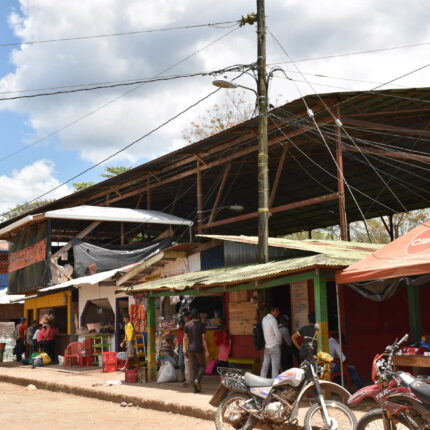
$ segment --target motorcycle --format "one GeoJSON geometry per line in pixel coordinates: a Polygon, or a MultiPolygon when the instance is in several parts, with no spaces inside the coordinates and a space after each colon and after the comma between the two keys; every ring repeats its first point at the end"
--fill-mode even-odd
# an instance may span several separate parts
{"type": "Polygon", "coordinates": [[[360,403],[366,398],[372,398],[379,404],[380,408],[370,411],[359,420],[356,430],[368,430],[372,429],[391,430],[407,429],[416,430],[430,429],[430,386],[404,371],[394,372],[393,357],[407,341],[409,337],[407,333],[400,341],[396,341],[385,349],[384,353],[375,356],[372,367],[372,378],[374,385],[364,387],[349,398],[348,405],[352,406],[360,403]]]}
{"type": "MultiPolygon", "coordinates": [[[[221,376],[221,382],[218,390],[209,403],[217,408],[215,422],[217,430],[233,429],[238,430],[251,430],[260,422],[274,426],[297,425],[297,419],[301,400],[310,396],[317,400],[309,409],[305,416],[305,430],[316,428],[330,430],[355,430],[357,422],[354,413],[343,403],[332,400],[325,400],[324,393],[334,394],[345,400],[349,398],[350,393],[338,384],[324,380],[320,380],[320,376],[325,373],[330,366],[332,358],[329,354],[321,352],[315,355],[318,344],[315,333],[315,337],[305,337],[305,346],[308,353],[300,368],[292,368],[285,371],[273,379],[263,378],[238,369],[221,368],[217,371],[221,376]]],[[[316,331],[320,328],[316,325],[316,331]]]]}

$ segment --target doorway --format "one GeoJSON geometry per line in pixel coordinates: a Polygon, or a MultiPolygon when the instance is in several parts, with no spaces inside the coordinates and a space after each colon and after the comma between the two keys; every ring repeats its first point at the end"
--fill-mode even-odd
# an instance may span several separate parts
{"type": "Polygon", "coordinates": [[[123,298],[116,298],[116,316],[115,321],[116,319],[115,328],[115,350],[118,352],[125,349],[120,347],[120,342],[124,339],[125,333],[123,319],[123,315],[129,313],[129,301],[128,297],[123,298]]]}

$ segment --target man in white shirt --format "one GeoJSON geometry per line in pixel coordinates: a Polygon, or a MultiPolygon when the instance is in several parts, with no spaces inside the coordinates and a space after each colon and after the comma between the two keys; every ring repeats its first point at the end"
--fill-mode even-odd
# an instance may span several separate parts
{"type": "Polygon", "coordinates": [[[279,330],[277,317],[278,319],[280,312],[279,307],[270,307],[269,313],[263,318],[262,325],[265,341],[264,358],[260,376],[267,378],[268,376],[270,364],[271,368],[272,378],[275,378],[280,373],[281,359],[281,352],[282,336],[279,330]]]}
{"type": "MultiPolygon", "coordinates": [[[[334,333],[329,339],[329,347],[330,355],[335,359],[335,363],[333,365],[332,369],[332,373],[340,373],[340,363],[346,362],[346,357],[342,351],[339,342],[339,333],[334,333]]],[[[361,380],[355,367],[355,366],[350,365],[345,366],[345,367],[349,374],[353,383],[360,389],[364,386],[361,380]]]]}

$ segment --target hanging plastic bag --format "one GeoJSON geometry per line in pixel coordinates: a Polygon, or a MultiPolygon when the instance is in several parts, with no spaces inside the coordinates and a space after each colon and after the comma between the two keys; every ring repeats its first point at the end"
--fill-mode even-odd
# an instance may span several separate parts
{"type": "Polygon", "coordinates": [[[177,377],[175,369],[170,361],[164,361],[160,368],[157,380],[158,383],[175,382],[177,381],[177,377]]]}
{"type": "Polygon", "coordinates": [[[59,366],[63,366],[64,364],[64,356],[58,355],[58,362],[59,366]]]}

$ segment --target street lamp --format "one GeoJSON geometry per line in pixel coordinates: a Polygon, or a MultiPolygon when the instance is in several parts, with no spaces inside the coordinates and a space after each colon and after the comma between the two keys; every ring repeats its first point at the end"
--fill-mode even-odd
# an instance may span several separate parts
{"type": "Polygon", "coordinates": [[[233,89],[242,88],[253,92],[256,96],[257,98],[257,93],[254,89],[235,83],[231,81],[223,80],[215,80],[211,83],[215,86],[219,88],[228,89],[233,89]]]}

